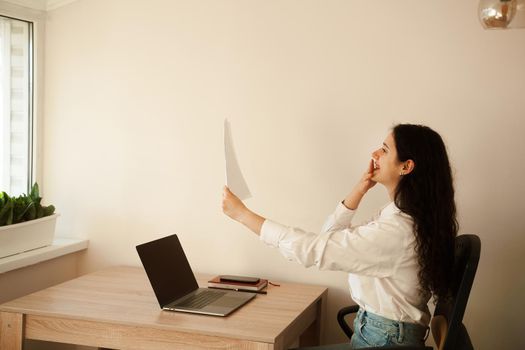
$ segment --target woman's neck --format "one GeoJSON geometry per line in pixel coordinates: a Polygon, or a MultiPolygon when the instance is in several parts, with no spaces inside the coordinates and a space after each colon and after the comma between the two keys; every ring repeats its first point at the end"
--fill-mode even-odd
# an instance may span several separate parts
{"type": "Polygon", "coordinates": [[[395,188],[387,188],[388,194],[391,201],[394,201],[395,197],[395,188]]]}

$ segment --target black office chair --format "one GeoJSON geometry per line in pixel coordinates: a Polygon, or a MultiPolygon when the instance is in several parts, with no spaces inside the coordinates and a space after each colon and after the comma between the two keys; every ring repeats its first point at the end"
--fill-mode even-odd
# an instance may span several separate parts
{"type": "MultiPolygon", "coordinates": [[[[434,340],[439,350],[472,350],[474,349],[467,331],[462,322],[468,299],[479,262],[481,243],[479,237],[475,235],[461,235],[456,237],[455,244],[455,259],[452,286],[453,293],[450,299],[437,304],[431,323],[431,328],[434,340]]],[[[342,308],[338,313],[337,319],[342,329],[350,340],[353,332],[345,320],[345,316],[357,312],[359,308],[357,305],[342,308]]],[[[349,343],[314,347],[304,347],[296,350],[344,350],[351,349],[349,343]]],[[[393,346],[389,347],[377,347],[367,348],[367,350],[383,350],[387,349],[406,350],[431,350],[434,348],[427,346],[422,347],[408,346],[393,346]]]]}

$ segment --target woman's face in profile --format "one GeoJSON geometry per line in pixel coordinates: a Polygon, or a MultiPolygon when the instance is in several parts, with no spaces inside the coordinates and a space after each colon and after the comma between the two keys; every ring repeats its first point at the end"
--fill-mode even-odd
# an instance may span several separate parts
{"type": "Polygon", "coordinates": [[[397,186],[400,179],[400,174],[403,167],[403,163],[399,161],[394,138],[392,133],[389,134],[384,141],[381,147],[372,153],[372,157],[374,165],[372,180],[382,184],[386,187],[397,186]]]}

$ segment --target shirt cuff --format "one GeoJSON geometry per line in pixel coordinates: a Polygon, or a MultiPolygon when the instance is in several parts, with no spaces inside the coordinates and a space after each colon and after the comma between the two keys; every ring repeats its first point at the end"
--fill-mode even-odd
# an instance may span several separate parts
{"type": "Polygon", "coordinates": [[[272,221],[267,218],[263,223],[260,234],[260,240],[271,246],[278,248],[279,246],[279,242],[287,231],[287,227],[278,223],[272,221]]]}
{"type": "Polygon", "coordinates": [[[351,221],[351,220],[354,215],[356,211],[348,208],[341,202],[339,202],[335,210],[334,214],[337,219],[341,220],[345,220],[351,221]]]}

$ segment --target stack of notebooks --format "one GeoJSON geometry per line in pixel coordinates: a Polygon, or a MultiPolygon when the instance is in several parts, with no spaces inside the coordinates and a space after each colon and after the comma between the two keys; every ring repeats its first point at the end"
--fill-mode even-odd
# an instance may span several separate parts
{"type": "Polygon", "coordinates": [[[240,291],[244,291],[260,293],[268,284],[268,280],[266,279],[255,278],[251,277],[229,276],[225,279],[224,276],[217,276],[208,281],[208,287],[211,288],[230,289],[240,291]],[[232,277],[234,278],[227,278],[232,277]]]}

